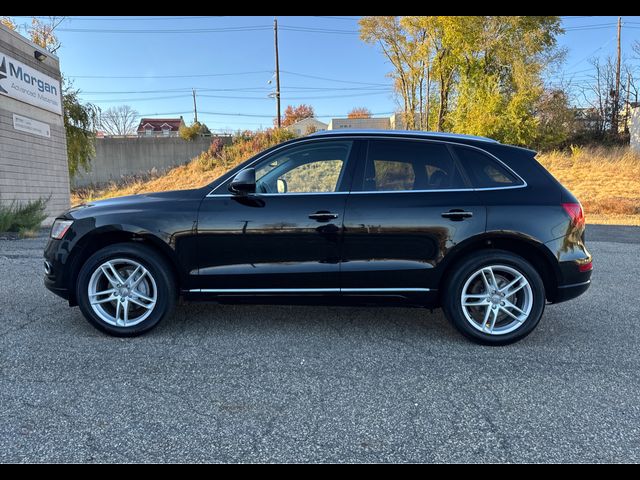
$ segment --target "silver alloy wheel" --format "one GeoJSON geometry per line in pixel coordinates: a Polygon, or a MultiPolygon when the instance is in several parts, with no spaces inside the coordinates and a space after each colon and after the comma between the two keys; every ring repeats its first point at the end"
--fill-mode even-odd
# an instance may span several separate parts
{"type": "Polygon", "coordinates": [[[88,283],[88,294],[89,302],[93,310],[104,322],[116,327],[132,327],[144,321],[153,311],[157,301],[157,288],[155,280],[149,271],[139,263],[131,259],[117,258],[105,262],[94,271],[88,283]]]}
{"type": "Polygon", "coordinates": [[[502,335],[512,332],[522,326],[530,314],[533,304],[533,292],[530,283],[523,274],[512,267],[504,265],[490,265],[481,268],[472,274],[465,283],[462,290],[461,301],[462,310],[469,324],[476,329],[486,334],[493,335],[502,335]]]}

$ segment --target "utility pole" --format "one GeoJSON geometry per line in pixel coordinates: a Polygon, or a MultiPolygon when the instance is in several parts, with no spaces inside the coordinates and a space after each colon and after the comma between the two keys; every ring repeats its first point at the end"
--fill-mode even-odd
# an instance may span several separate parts
{"type": "Polygon", "coordinates": [[[274,32],[275,54],[275,66],[276,88],[275,94],[277,109],[277,127],[281,129],[281,119],[280,96],[280,87],[279,66],[278,43],[278,33],[277,18],[274,18],[274,32]]]}
{"type": "Polygon", "coordinates": [[[620,89],[620,79],[621,57],[621,18],[619,15],[618,19],[617,30],[617,52],[616,75],[616,82],[615,86],[613,102],[612,121],[612,130],[614,134],[618,134],[618,119],[619,111],[620,89]]]}
{"type": "Polygon", "coordinates": [[[196,123],[198,122],[197,109],[196,97],[196,93],[195,89],[192,89],[193,95],[194,113],[194,122],[196,123]]]}
{"type": "Polygon", "coordinates": [[[630,103],[630,86],[631,76],[630,72],[627,72],[627,80],[626,93],[625,116],[625,125],[624,130],[625,134],[629,133],[629,118],[630,112],[629,110],[630,106],[629,101],[630,103]]]}

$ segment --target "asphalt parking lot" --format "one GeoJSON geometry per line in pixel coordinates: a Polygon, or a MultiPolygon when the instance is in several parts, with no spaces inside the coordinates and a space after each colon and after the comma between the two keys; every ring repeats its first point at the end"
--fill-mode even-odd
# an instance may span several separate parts
{"type": "Polygon", "coordinates": [[[594,256],[595,272],[591,289],[576,301],[548,307],[538,329],[521,343],[501,348],[482,347],[467,342],[445,320],[440,311],[333,307],[245,307],[187,304],[178,308],[175,317],[144,337],[118,340],[101,334],[42,285],[42,251],[45,238],[0,241],[0,462],[218,462],[640,462],[640,227],[590,227],[587,242],[594,256]]]}

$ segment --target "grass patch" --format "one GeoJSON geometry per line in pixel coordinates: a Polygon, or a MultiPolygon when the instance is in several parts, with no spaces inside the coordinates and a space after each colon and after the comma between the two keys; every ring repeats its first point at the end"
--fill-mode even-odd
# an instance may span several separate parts
{"type": "Polygon", "coordinates": [[[538,160],[564,185],[580,200],[585,210],[587,223],[594,223],[640,225],[640,155],[627,147],[603,148],[574,148],[567,152],[550,152],[538,155],[538,160]]]}
{"type": "Polygon", "coordinates": [[[39,198],[39,199],[22,204],[15,202],[7,206],[0,205],[0,232],[18,232],[21,237],[31,237],[36,236],[42,222],[47,217],[45,210],[49,199],[39,198]]]}

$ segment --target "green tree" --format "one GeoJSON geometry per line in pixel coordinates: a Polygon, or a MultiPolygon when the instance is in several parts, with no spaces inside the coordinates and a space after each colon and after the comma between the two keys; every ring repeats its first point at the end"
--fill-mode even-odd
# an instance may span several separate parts
{"type": "Polygon", "coordinates": [[[211,132],[208,127],[204,124],[199,122],[195,122],[188,126],[181,126],[179,129],[179,136],[183,139],[189,141],[193,140],[199,136],[210,136],[211,132]]]}
{"type": "Polygon", "coordinates": [[[570,107],[567,93],[559,89],[545,91],[538,101],[535,109],[538,122],[538,133],[534,146],[547,149],[556,148],[561,148],[575,131],[576,127],[575,111],[570,107]]]}
{"type": "Polygon", "coordinates": [[[541,75],[556,53],[556,37],[561,32],[559,16],[419,16],[394,17],[365,17],[360,21],[361,38],[370,43],[377,43],[394,68],[392,73],[397,91],[402,100],[404,117],[408,128],[415,126],[492,136],[508,143],[525,144],[534,140],[538,132],[538,121],[534,115],[536,105],[543,92],[541,75]]]}
{"type": "Polygon", "coordinates": [[[200,134],[202,126],[199,122],[195,122],[188,126],[180,126],[179,131],[179,135],[183,140],[191,141],[198,137],[200,134]]]}
{"type": "Polygon", "coordinates": [[[66,136],[68,163],[69,174],[73,177],[79,172],[80,168],[89,172],[91,157],[95,155],[95,127],[97,122],[98,116],[97,108],[91,104],[84,104],[80,102],[78,98],[79,90],[74,90],[70,84],[63,87],[62,101],[64,112],[64,124],[66,132],[66,136]]]}
{"type": "Polygon", "coordinates": [[[377,44],[394,68],[390,75],[394,82],[394,87],[401,99],[405,127],[409,129],[419,128],[416,124],[416,115],[420,108],[420,95],[421,87],[424,83],[424,71],[421,66],[425,58],[422,54],[421,45],[421,32],[417,32],[417,26],[412,30],[406,29],[399,16],[366,16],[359,20],[361,39],[368,43],[377,44]]]}

